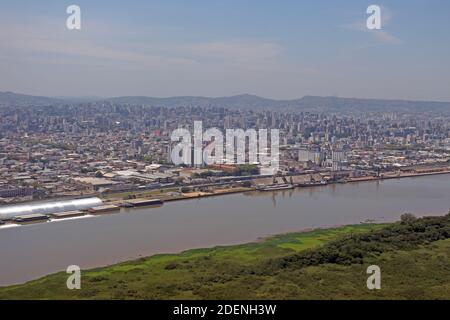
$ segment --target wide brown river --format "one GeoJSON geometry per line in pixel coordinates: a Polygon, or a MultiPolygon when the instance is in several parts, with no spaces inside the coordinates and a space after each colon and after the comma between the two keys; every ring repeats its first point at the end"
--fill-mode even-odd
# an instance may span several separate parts
{"type": "Polygon", "coordinates": [[[82,269],[96,267],[158,253],[171,253],[193,248],[249,242],[268,235],[296,231],[314,227],[326,227],[364,222],[368,219],[383,222],[397,220],[403,212],[412,212],[418,216],[429,215],[442,215],[450,210],[450,175],[433,176],[335,185],[275,192],[256,192],[166,203],[162,207],[129,210],[116,214],[52,222],[16,227],[0,228],[0,286],[24,282],[51,273],[64,270],[70,265],[79,265],[82,269]]]}

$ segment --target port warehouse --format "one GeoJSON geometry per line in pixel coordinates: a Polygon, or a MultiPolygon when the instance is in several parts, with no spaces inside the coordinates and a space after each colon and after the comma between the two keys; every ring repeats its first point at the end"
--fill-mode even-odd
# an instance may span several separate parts
{"type": "Polygon", "coordinates": [[[11,198],[21,196],[30,196],[32,195],[37,191],[33,188],[13,188],[9,189],[1,189],[0,192],[0,198],[11,198]]]}
{"type": "MultiPolygon", "coordinates": [[[[91,199],[80,199],[69,201],[63,201],[52,203],[42,203],[25,206],[14,206],[2,210],[0,217],[0,224],[5,224],[5,221],[22,224],[37,222],[44,222],[53,219],[63,219],[83,216],[87,214],[102,214],[114,212],[120,210],[120,206],[114,205],[103,205],[100,199],[96,198],[91,199]],[[78,210],[73,210],[74,206],[78,208],[78,210]]],[[[133,199],[122,203],[122,206],[127,208],[132,207],[137,207],[157,205],[163,204],[163,201],[159,199],[133,199]]]]}
{"type": "Polygon", "coordinates": [[[58,213],[71,211],[75,211],[82,210],[102,205],[102,200],[98,198],[94,197],[90,198],[67,200],[61,201],[44,202],[40,202],[28,204],[16,205],[4,207],[0,208],[0,220],[8,220],[12,219],[17,216],[29,215],[36,214],[41,214],[45,215],[58,213]]]}

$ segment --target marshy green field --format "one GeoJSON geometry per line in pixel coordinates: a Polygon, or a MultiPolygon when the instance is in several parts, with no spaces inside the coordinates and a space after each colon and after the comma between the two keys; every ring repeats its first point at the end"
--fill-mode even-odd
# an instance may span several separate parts
{"type": "Polygon", "coordinates": [[[67,273],[60,272],[22,285],[0,288],[0,299],[450,299],[450,216],[418,219],[407,217],[400,222],[392,224],[365,224],[279,235],[248,244],[191,250],[178,254],[158,255],[96,269],[82,271],[81,290],[70,290],[66,288],[67,273]],[[382,277],[381,290],[368,290],[366,284],[367,277],[366,268],[374,264],[380,266],[382,277]]]}

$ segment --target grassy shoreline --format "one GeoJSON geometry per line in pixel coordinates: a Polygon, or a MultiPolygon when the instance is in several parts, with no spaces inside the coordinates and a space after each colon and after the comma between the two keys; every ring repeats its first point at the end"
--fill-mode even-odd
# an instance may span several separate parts
{"type": "MultiPolygon", "coordinates": [[[[110,265],[82,271],[85,276],[96,275],[104,271],[111,270],[125,270],[126,266],[138,264],[145,261],[146,264],[158,264],[164,261],[176,260],[180,258],[195,258],[204,255],[222,255],[227,256],[232,254],[241,253],[239,256],[245,260],[251,260],[260,258],[259,252],[263,252],[269,248],[280,249],[280,255],[282,255],[287,251],[295,252],[316,247],[326,242],[344,235],[357,232],[364,232],[381,228],[389,224],[367,223],[365,224],[338,226],[327,228],[315,228],[307,229],[296,232],[292,232],[262,237],[252,242],[241,244],[217,246],[206,248],[189,249],[178,253],[164,254],[158,254],[117,263],[110,265]]],[[[51,277],[61,277],[65,278],[68,276],[63,272],[58,272],[22,284],[0,287],[0,299],[3,298],[2,293],[16,288],[33,285],[51,277]]]]}
{"type": "Polygon", "coordinates": [[[178,254],[161,254],[109,266],[82,271],[81,290],[70,290],[66,288],[67,273],[61,272],[19,285],[0,288],[0,299],[382,299],[450,299],[450,216],[416,219],[407,222],[387,224],[362,224],[276,235],[251,243],[202,249],[187,250],[178,254]],[[375,292],[367,290],[366,283],[367,278],[366,267],[372,264],[379,264],[382,269],[383,289],[375,292]]]}

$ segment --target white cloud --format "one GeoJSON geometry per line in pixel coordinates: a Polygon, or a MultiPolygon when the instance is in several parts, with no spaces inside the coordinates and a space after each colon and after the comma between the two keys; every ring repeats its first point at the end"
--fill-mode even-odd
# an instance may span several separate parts
{"type": "Polygon", "coordinates": [[[382,30],[369,30],[366,25],[366,21],[362,22],[361,21],[343,25],[341,27],[349,30],[361,32],[365,32],[372,35],[374,38],[383,43],[390,44],[399,44],[403,42],[397,37],[389,32],[386,28],[390,23],[393,17],[393,13],[389,8],[385,6],[381,6],[381,10],[382,30]]]}
{"type": "MultiPolygon", "coordinates": [[[[39,24],[40,28],[34,28],[33,23],[23,26],[12,23],[0,29],[0,42],[8,44],[8,48],[0,53],[4,56],[6,52],[13,53],[9,56],[17,55],[21,57],[27,56],[37,60],[41,54],[51,54],[60,58],[65,57],[75,57],[79,59],[98,59],[138,64],[151,67],[160,67],[170,65],[191,65],[215,63],[224,63],[241,64],[254,66],[268,64],[276,62],[283,50],[282,46],[272,41],[250,40],[239,39],[235,40],[211,41],[192,43],[168,43],[156,42],[148,45],[151,35],[142,36],[140,40],[123,43],[122,38],[126,38],[126,31],[121,29],[119,38],[112,29],[109,34],[105,33],[105,28],[99,28],[89,32],[67,30],[58,25],[47,23],[39,24]]],[[[135,31],[128,34],[135,37],[135,31]]]]}
{"type": "Polygon", "coordinates": [[[384,43],[391,44],[401,44],[402,42],[400,39],[393,35],[383,30],[371,30],[371,33],[380,41],[384,43]]]}
{"type": "Polygon", "coordinates": [[[180,40],[165,39],[154,31],[142,30],[117,29],[117,25],[111,29],[104,25],[98,28],[83,23],[81,31],[67,31],[63,24],[52,21],[38,21],[23,25],[10,21],[3,21],[0,30],[0,42],[9,45],[0,49],[0,67],[5,67],[7,72],[0,76],[0,86],[3,82],[13,90],[32,93],[64,95],[101,95],[106,96],[122,94],[175,95],[173,94],[224,95],[228,92],[239,93],[246,91],[262,94],[272,92],[276,95],[287,96],[290,91],[296,91],[301,84],[318,71],[306,68],[299,63],[285,60],[285,48],[276,41],[269,39],[218,39],[193,42],[184,42],[180,40]],[[45,76],[45,81],[40,80],[45,76]]]}

